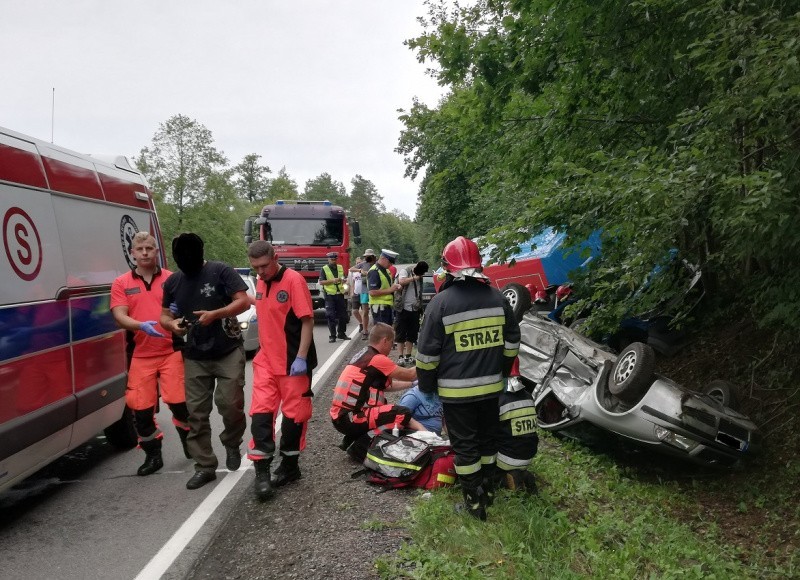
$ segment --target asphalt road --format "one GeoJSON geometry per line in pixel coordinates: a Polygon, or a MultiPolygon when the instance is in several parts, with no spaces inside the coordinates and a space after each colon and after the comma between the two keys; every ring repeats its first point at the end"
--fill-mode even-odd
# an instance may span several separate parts
{"type": "MultiPolygon", "coordinates": [[[[99,436],[26,480],[22,485],[0,494],[0,579],[131,579],[153,568],[152,560],[178,531],[186,541],[179,554],[159,555],[170,565],[168,577],[181,577],[181,571],[188,570],[219,524],[224,521],[225,507],[235,501],[243,486],[233,487],[232,492],[223,496],[221,508],[209,514],[207,498],[230,477],[229,483],[239,479],[224,468],[225,452],[217,437],[222,423],[215,411],[212,415],[213,441],[221,464],[216,481],[198,490],[186,491],[185,484],[193,473],[193,461],[184,458],[165,405],[157,416],[164,433],[164,468],[149,477],[137,477],[136,470],[143,460],[142,451],[117,452],[99,436]],[[187,521],[199,522],[197,531],[185,525],[187,521]]],[[[318,310],[315,339],[321,368],[332,356],[341,354],[342,341],[329,345],[327,327],[318,310]]],[[[252,365],[248,360],[246,396],[249,408],[249,389],[252,377],[252,365]]],[[[352,334],[356,324],[354,320],[347,330],[352,334]]]]}

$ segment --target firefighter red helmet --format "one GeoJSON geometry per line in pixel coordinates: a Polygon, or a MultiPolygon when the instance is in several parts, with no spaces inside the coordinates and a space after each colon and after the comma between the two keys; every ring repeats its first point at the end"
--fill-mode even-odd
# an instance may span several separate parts
{"type": "Polygon", "coordinates": [[[443,264],[446,270],[451,273],[466,269],[477,269],[481,267],[481,256],[477,244],[473,241],[462,236],[461,235],[447,244],[444,249],[442,255],[443,264]]]}
{"type": "Polygon", "coordinates": [[[559,300],[563,300],[569,296],[572,292],[572,288],[570,284],[561,284],[556,290],[556,296],[559,300]]]}

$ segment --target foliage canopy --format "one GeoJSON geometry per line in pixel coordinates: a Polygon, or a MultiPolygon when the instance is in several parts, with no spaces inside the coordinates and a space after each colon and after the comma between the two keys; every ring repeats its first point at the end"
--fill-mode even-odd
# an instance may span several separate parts
{"type": "Polygon", "coordinates": [[[703,269],[706,284],[724,304],[746,295],[756,295],[763,320],[800,329],[800,244],[798,188],[800,177],[800,71],[797,32],[800,28],[800,1],[640,0],[631,2],[574,0],[479,0],[467,6],[442,0],[429,3],[424,34],[407,42],[421,61],[435,65],[432,74],[451,91],[435,109],[416,102],[400,117],[405,125],[397,150],[405,155],[408,176],[423,173],[418,216],[436,249],[457,235],[475,236],[494,229],[501,260],[518,243],[547,225],[566,231],[577,242],[599,228],[603,233],[603,257],[578,279],[584,294],[603,306],[595,310],[595,324],[610,325],[627,311],[648,306],[634,301],[665,299],[664,294],[641,297],[631,292],[672,248],[703,269]]]}

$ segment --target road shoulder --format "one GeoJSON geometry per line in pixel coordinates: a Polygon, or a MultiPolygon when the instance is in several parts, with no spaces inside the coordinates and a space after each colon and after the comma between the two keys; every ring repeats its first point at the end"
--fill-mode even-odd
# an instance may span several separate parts
{"type": "Polygon", "coordinates": [[[259,503],[251,493],[254,476],[251,468],[238,486],[236,502],[231,506],[227,520],[219,529],[188,575],[192,578],[320,578],[343,577],[354,579],[377,577],[374,566],[375,559],[382,555],[394,553],[406,537],[403,521],[410,502],[417,493],[412,490],[395,490],[384,493],[364,482],[363,477],[354,479],[350,476],[361,467],[352,461],[337,446],[341,438],[332,425],[328,414],[335,382],[346,363],[366,343],[356,340],[347,349],[339,362],[320,380],[319,389],[314,398],[314,415],[309,423],[306,449],[301,456],[302,480],[279,490],[272,502],[259,503]]]}

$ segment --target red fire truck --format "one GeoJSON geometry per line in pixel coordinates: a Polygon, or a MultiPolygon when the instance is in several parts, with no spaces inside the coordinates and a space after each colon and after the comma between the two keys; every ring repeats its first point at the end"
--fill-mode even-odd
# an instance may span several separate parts
{"type": "Polygon", "coordinates": [[[339,263],[343,265],[346,272],[350,266],[350,226],[353,230],[353,239],[356,244],[360,243],[360,230],[357,220],[348,224],[345,210],[327,201],[278,200],[275,204],[265,206],[262,210],[260,216],[248,218],[245,222],[244,230],[245,242],[249,244],[254,239],[266,240],[274,246],[281,265],[299,271],[306,279],[315,309],[324,307],[324,297],[318,283],[321,268],[327,264],[326,254],[332,251],[339,252],[339,263]]]}
{"type": "MultiPolygon", "coordinates": [[[[122,449],[136,445],[136,436],[124,398],[127,379],[124,331],[117,328],[109,308],[111,281],[132,268],[131,241],[137,231],[148,230],[160,241],[160,231],[150,190],[143,176],[121,156],[108,162],[0,128],[0,209],[3,249],[0,253],[0,490],[5,489],[104,430],[109,442],[122,449]]],[[[161,264],[166,264],[162,249],[161,264]]]]}

